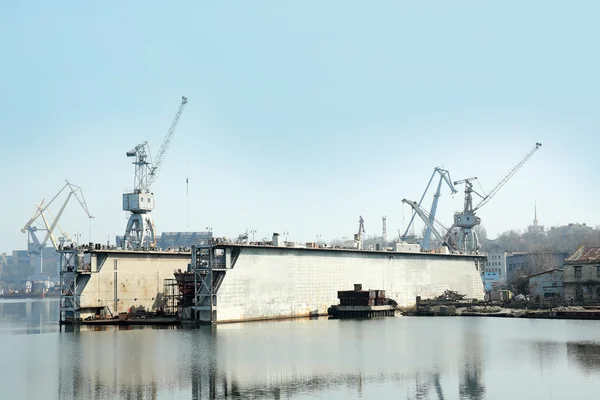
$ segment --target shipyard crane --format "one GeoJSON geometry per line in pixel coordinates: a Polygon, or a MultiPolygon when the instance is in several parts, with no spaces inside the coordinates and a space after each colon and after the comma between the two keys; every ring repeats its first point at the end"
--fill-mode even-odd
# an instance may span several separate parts
{"type": "Polygon", "coordinates": [[[446,232],[450,231],[443,226],[440,222],[433,217],[426,211],[415,201],[404,199],[403,198],[402,202],[408,204],[412,208],[416,215],[418,215],[425,224],[427,228],[440,243],[443,246],[447,246],[450,250],[454,252],[456,250],[452,244],[452,242],[448,236],[443,236],[440,231],[446,232]],[[439,229],[434,225],[438,225],[440,229],[439,229]]]}
{"type": "Polygon", "coordinates": [[[20,231],[23,233],[28,232],[28,242],[27,251],[29,255],[40,255],[40,269],[42,260],[42,251],[49,239],[55,250],[59,250],[59,245],[65,242],[72,242],[71,237],[59,226],[59,221],[69,201],[72,197],[76,198],[82,208],[88,217],[90,224],[90,241],[91,239],[91,221],[94,217],[90,213],[81,188],[65,180],[65,184],[60,190],[50,201],[46,203],[44,198],[39,204],[36,204],[33,215],[20,231]],[[60,195],[68,189],[68,194],[55,218],[51,213],[49,208],[60,195]],[[54,232],[56,228],[61,232],[62,236],[56,239],[54,232]],[[43,238],[37,236],[38,231],[45,231],[43,238]],[[38,227],[38,225],[43,225],[43,227],[38,227]]]}
{"type": "Polygon", "coordinates": [[[66,183],[56,195],[46,204],[45,199],[36,205],[33,215],[21,230],[22,233],[28,232],[28,254],[40,254],[49,239],[56,251],[58,248],[58,244],[53,231],[58,227],[65,240],[70,242],[71,238],[58,224],[59,221],[71,197],[75,197],[90,220],[94,218],[90,213],[80,187],[65,180],[66,183]],[[69,191],[67,196],[55,218],[50,212],[49,207],[59,196],[65,190],[69,191]],[[46,234],[42,240],[38,239],[36,231],[46,230],[46,234]],[[34,224],[39,223],[40,219],[44,226],[43,230],[34,224]]]}
{"type": "Polygon", "coordinates": [[[387,245],[387,218],[386,216],[382,216],[382,247],[388,246],[387,245]]]}
{"type": "Polygon", "coordinates": [[[465,184],[465,195],[463,211],[454,214],[454,223],[450,230],[458,229],[458,239],[457,246],[458,250],[464,253],[477,253],[479,249],[479,240],[476,233],[473,228],[481,223],[481,219],[476,215],[476,211],[478,210],[490,201],[507,182],[533,155],[542,145],[538,141],[535,145],[510,171],[487,195],[483,195],[477,192],[473,189],[473,181],[477,180],[477,177],[472,177],[454,182],[455,185],[465,184]],[[481,197],[481,201],[474,207],[473,202],[472,192],[481,197]]]}
{"type": "MultiPolygon", "coordinates": [[[[428,214],[430,219],[430,225],[426,224],[426,229],[421,244],[421,248],[428,250],[430,246],[431,235],[433,233],[430,227],[434,222],[442,186],[443,181],[450,189],[453,196],[457,191],[453,185],[451,180],[449,171],[446,170],[439,167],[435,167],[433,172],[422,196],[417,205],[420,207],[427,193],[436,174],[439,174],[439,179],[436,192],[434,194],[434,198],[430,210],[428,214]]],[[[418,214],[415,208],[413,206],[413,211],[411,219],[401,239],[405,240],[417,214],[418,214]]]]}
{"type": "Polygon", "coordinates": [[[358,233],[354,235],[354,239],[357,244],[358,249],[362,249],[362,236],[365,232],[364,225],[364,220],[362,216],[359,216],[359,226],[358,233]]]}
{"type": "Polygon", "coordinates": [[[126,153],[127,157],[135,157],[134,187],[132,192],[123,194],[123,210],[131,212],[123,240],[123,247],[137,249],[145,247],[156,247],[156,229],[150,214],[154,207],[154,193],[149,189],[156,179],[164,160],[180,118],[187,103],[187,97],[183,96],[181,102],[158,153],[156,161],[152,162],[148,143],[145,141],[126,153]]]}

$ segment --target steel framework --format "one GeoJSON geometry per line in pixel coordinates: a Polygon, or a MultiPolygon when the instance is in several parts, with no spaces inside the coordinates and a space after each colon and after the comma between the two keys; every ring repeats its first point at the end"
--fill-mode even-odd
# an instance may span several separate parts
{"type": "Polygon", "coordinates": [[[72,249],[70,250],[62,250],[59,252],[60,256],[60,286],[61,290],[60,305],[60,322],[75,321],[79,318],[79,299],[77,265],[78,263],[78,253],[77,249],[72,249]]]}
{"type": "Polygon", "coordinates": [[[216,249],[211,245],[197,245],[192,248],[192,271],[194,275],[194,315],[192,319],[204,322],[214,323],[217,319],[217,293],[226,273],[226,266],[224,261],[219,261],[215,251],[223,251],[216,249]]]}

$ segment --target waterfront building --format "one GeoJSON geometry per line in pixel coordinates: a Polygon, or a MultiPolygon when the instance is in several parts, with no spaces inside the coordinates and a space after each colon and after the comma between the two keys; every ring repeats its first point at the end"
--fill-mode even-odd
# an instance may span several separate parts
{"type": "Polygon", "coordinates": [[[516,252],[506,256],[507,274],[507,284],[513,284],[518,280],[526,278],[531,275],[557,268],[561,268],[568,255],[567,253],[555,252],[534,252],[530,253],[524,252],[516,252]]]}
{"type": "Polygon", "coordinates": [[[548,236],[554,238],[567,240],[571,238],[583,236],[593,233],[594,231],[593,227],[585,225],[586,223],[581,224],[579,223],[570,223],[567,225],[556,227],[551,227],[548,232],[548,236]]]}
{"type": "Polygon", "coordinates": [[[587,247],[583,246],[564,261],[564,293],[566,300],[578,304],[596,304],[600,303],[600,247],[587,247]]]}
{"type": "Polygon", "coordinates": [[[564,290],[563,269],[556,268],[546,271],[537,273],[529,276],[528,283],[529,281],[529,291],[530,299],[538,303],[554,299],[559,301],[564,298],[564,290]]]}
{"type": "Polygon", "coordinates": [[[499,277],[497,272],[493,272],[485,271],[483,274],[483,278],[484,288],[485,292],[489,292],[493,290],[494,290],[494,285],[499,283],[499,277]]]}
{"type": "Polygon", "coordinates": [[[496,249],[496,250],[488,252],[486,261],[484,263],[484,267],[481,272],[482,274],[482,278],[485,284],[484,274],[489,272],[490,273],[495,273],[497,278],[496,281],[499,285],[505,285],[507,281],[507,264],[506,262],[508,253],[502,250],[496,249]]]}
{"type": "Polygon", "coordinates": [[[524,275],[528,267],[528,258],[527,260],[528,253],[524,252],[514,252],[506,255],[506,270],[507,282],[511,283],[515,282],[517,278],[524,275]]]}

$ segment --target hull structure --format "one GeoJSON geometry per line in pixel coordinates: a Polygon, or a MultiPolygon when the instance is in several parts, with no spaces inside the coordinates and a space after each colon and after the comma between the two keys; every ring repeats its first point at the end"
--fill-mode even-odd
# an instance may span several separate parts
{"type": "MultiPolygon", "coordinates": [[[[217,245],[213,251],[223,253],[222,260],[214,271],[215,276],[210,281],[219,282],[212,295],[213,303],[207,302],[202,306],[195,307],[190,318],[206,322],[216,323],[277,318],[302,317],[316,315],[326,315],[328,307],[337,303],[337,291],[361,282],[365,289],[371,288],[384,289],[388,297],[394,300],[401,306],[413,306],[417,296],[428,297],[436,296],[448,289],[459,291],[470,298],[483,299],[484,293],[483,286],[479,273],[479,267],[484,257],[480,256],[380,251],[292,248],[269,246],[217,245]]],[[[200,297],[195,304],[201,304],[200,297]]]]}
{"type": "Polygon", "coordinates": [[[401,306],[413,306],[418,295],[427,298],[435,297],[448,289],[455,290],[470,298],[483,299],[484,292],[478,269],[485,257],[481,256],[381,251],[220,244],[207,246],[215,257],[216,263],[200,271],[195,266],[194,252],[180,252],[109,250],[62,250],[61,255],[61,322],[82,319],[103,313],[115,316],[134,307],[154,311],[165,306],[164,282],[187,270],[194,275],[193,306],[186,309],[182,318],[211,323],[218,323],[327,315],[327,309],[338,302],[337,292],[360,282],[365,289],[384,289],[387,297],[396,301],[401,306]],[[210,292],[199,296],[203,282],[210,292]]]}
{"type": "Polygon", "coordinates": [[[190,261],[190,252],[164,251],[93,250],[66,249],[59,251],[61,262],[61,309],[60,322],[76,321],[97,315],[115,316],[122,312],[127,312],[133,308],[155,311],[165,306],[164,289],[164,281],[174,277],[174,272],[186,270],[190,261]]]}

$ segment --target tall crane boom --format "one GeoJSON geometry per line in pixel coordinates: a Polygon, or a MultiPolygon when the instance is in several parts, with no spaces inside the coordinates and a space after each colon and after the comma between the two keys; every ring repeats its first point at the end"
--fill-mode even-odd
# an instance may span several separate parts
{"type": "Polygon", "coordinates": [[[537,142],[535,145],[516,166],[504,177],[488,195],[486,195],[474,209],[473,212],[480,208],[484,205],[491,200],[491,199],[518,170],[525,164],[542,145],[542,143],[537,142]]]}
{"type": "MultiPolygon", "coordinates": [[[[436,174],[439,174],[439,180],[437,185],[437,189],[434,194],[433,200],[429,214],[429,219],[432,224],[434,222],[438,204],[441,193],[442,183],[445,182],[450,189],[453,195],[457,193],[457,191],[453,185],[451,180],[449,171],[439,167],[435,167],[424,192],[423,193],[421,198],[417,204],[420,207],[427,193],[436,174]]],[[[421,244],[422,248],[429,249],[432,231],[430,227],[426,223],[426,229],[421,244]]],[[[405,240],[413,224],[415,216],[418,214],[416,210],[413,206],[413,211],[411,219],[401,239],[405,240]]]]}
{"type": "Polygon", "coordinates": [[[36,205],[36,209],[32,217],[21,230],[24,233],[29,231],[29,239],[33,242],[28,245],[28,251],[37,254],[42,251],[49,239],[50,239],[55,249],[59,249],[54,233],[55,228],[58,228],[66,239],[70,239],[66,233],[60,227],[58,223],[71,197],[75,197],[90,220],[94,218],[90,213],[82,191],[80,187],[65,180],[66,183],[58,193],[47,203],[43,200],[40,204],[36,205]],[[54,218],[50,212],[49,207],[57,198],[62,192],[68,189],[68,194],[57,215],[54,218]],[[47,233],[41,241],[36,237],[36,233],[39,229],[34,224],[41,218],[47,233]],[[50,223],[45,214],[46,212],[52,219],[50,223]]]}
{"type": "Polygon", "coordinates": [[[421,219],[425,223],[427,227],[438,241],[439,241],[441,245],[446,245],[452,250],[454,250],[447,241],[445,236],[444,238],[437,228],[435,227],[434,222],[441,226],[445,231],[449,231],[444,227],[428,213],[415,201],[404,199],[401,201],[411,206],[415,212],[421,219]]]}
{"type": "Polygon", "coordinates": [[[465,198],[463,211],[455,214],[453,227],[459,229],[457,246],[459,251],[464,252],[478,252],[479,248],[479,244],[476,232],[472,229],[481,223],[481,219],[476,215],[476,211],[489,202],[515,173],[523,166],[542,145],[538,141],[533,148],[521,160],[487,195],[483,196],[476,192],[473,188],[472,181],[476,180],[476,177],[468,178],[453,183],[456,185],[465,183],[465,198]],[[472,197],[472,193],[479,195],[483,199],[475,206],[473,206],[472,197]]]}
{"type": "Polygon", "coordinates": [[[155,161],[151,168],[148,179],[148,186],[150,186],[155,180],[161,167],[171,142],[171,140],[178,124],[180,118],[182,114],[187,103],[187,97],[182,96],[182,100],[179,108],[173,120],[166,136],[162,144],[155,161]]]}
{"type": "Polygon", "coordinates": [[[135,157],[134,166],[135,164],[134,187],[132,192],[123,194],[123,210],[131,212],[124,235],[122,247],[138,249],[147,246],[153,248],[156,244],[156,231],[153,219],[150,214],[154,207],[154,194],[151,189],[164,160],[180,118],[188,101],[187,97],[182,96],[182,100],[154,162],[152,160],[147,142],[143,142],[130,151],[126,153],[127,157],[135,157]]]}

